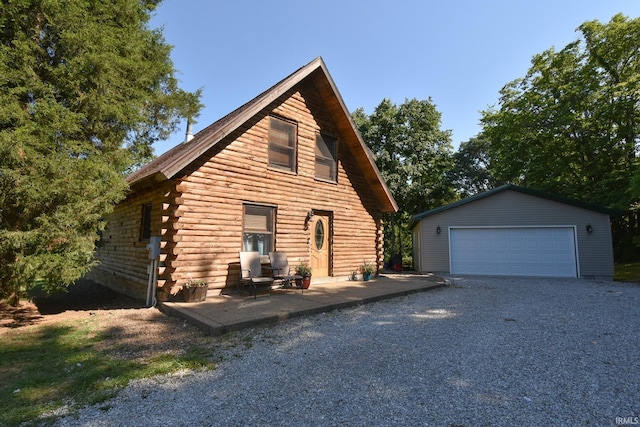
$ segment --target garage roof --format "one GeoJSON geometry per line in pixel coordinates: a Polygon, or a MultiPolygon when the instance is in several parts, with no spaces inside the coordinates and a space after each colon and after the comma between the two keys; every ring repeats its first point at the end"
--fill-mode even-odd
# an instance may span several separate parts
{"type": "Polygon", "coordinates": [[[525,187],[509,184],[507,184],[491,190],[477,194],[473,196],[417,214],[412,218],[411,229],[415,226],[417,222],[426,217],[487,197],[491,196],[495,194],[509,190],[515,191],[534,196],[550,200],[575,206],[581,208],[615,216],[621,215],[621,212],[616,211],[592,204],[572,199],[566,198],[556,195],[525,187]]]}

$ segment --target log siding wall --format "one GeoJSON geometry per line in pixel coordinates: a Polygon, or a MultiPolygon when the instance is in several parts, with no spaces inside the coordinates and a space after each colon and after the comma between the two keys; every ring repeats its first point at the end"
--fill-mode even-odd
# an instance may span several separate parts
{"type": "Polygon", "coordinates": [[[162,236],[161,259],[158,286],[163,288],[165,299],[172,287],[180,286],[189,278],[205,279],[211,289],[235,287],[239,278],[239,253],[242,249],[243,225],[243,203],[250,203],[276,206],[275,249],[288,252],[289,262],[292,267],[300,260],[309,261],[312,230],[305,230],[305,217],[310,209],[332,213],[331,276],[349,276],[364,261],[382,263],[383,244],[382,215],[379,211],[349,147],[343,141],[331,113],[311,83],[306,83],[285,94],[248,123],[204,153],[177,177],[152,188],[132,194],[110,215],[103,245],[98,251],[99,266],[93,276],[102,278],[100,282],[130,294],[144,295],[148,278],[146,241],[139,241],[139,233],[142,204],[152,203],[152,235],[162,236]],[[268,167],[268,132],[270,114],[297,122],[297,167],[294,173],[268,167]],[[337,183],[315,179],[315,136],[319,131],[338,138],[337,183]]]}
{"type": "MultiPolygon", "coordinates": [[[[140,191],[129,195],[124,201],[115,206],[114,212],[107,217],[107,225],[102,235],[99,246],[96,251],[96,257],[100,264],[86,276],[96,281],[133,297],[140,298],[146,294],[146,288],[149,275],[148,270],[149,260],[147,246],[150,239],[141,239],[142,215],[142,207],[147,204],[151,204],[151,236],[158,236],[167,233],[163,231],[162,214],[163,206],[170,189],[171,183],[167,182],[151,190],[140,191]]],[[[165,255],[161,255],[162,262],[165,255]]]]}

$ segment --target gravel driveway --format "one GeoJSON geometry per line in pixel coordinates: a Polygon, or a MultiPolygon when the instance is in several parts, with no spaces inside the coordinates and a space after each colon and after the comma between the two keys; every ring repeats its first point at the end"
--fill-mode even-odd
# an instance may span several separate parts
{"type": "Polygon", "coordinates": [[[134,383],[109,402],[82,410],[78,417],[61,418],[57,426],[109,426],[313,426],[317,425],[378,426],[399,425],[442,426],[613,426],[635,421],[640,417],[640,285],[592,280],[488,278],[450,278],[454,286],[365,306],[289,321],[276,326],[247,330],[213,342],[221,344],[236,343],[216,371],[157,378],[134,383]]]}

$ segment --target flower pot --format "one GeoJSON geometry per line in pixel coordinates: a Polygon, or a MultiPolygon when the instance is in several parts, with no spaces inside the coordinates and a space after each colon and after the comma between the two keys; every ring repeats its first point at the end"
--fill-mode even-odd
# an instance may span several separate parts
{"type": "Polygon", "coordinates": [[[365,281],[369,281],[371,277],[371,273],[363,273],[363,280],[365,281]]]}
{"type": "Polygon", "coordinates": [[[183,288],[182,291],[182,295],[185,302],[200,302],[206,299],[208,287],[206,286],[197,286],[199,287],[183,288]]]}
{"type": "Polygon", "coordinates": [[[301,279],[296,279],[296,285],[298,288],[307,289],[309,288],[311,280],[311,276],[306,276],[301,279]]]}

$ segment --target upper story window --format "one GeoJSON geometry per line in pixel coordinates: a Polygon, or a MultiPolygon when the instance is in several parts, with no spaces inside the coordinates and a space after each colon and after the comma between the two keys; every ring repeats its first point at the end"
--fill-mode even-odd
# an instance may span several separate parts
{"type": "Polygon", "coordinates": [[[336,170],[337,172],[337,139],[325,134],[318,133],[316,136],[315,161],[315,177],[319,179],[335,182],[337,181],[336,170]]]}
{"type": "Polygon", "coordinates": [[[296,168],[296,142],[297,128],[296,124],[276,117],[270,117],[269,134],[269,153],[268,158],[269,166],[290,171],[295,172],[296,168]]]}

